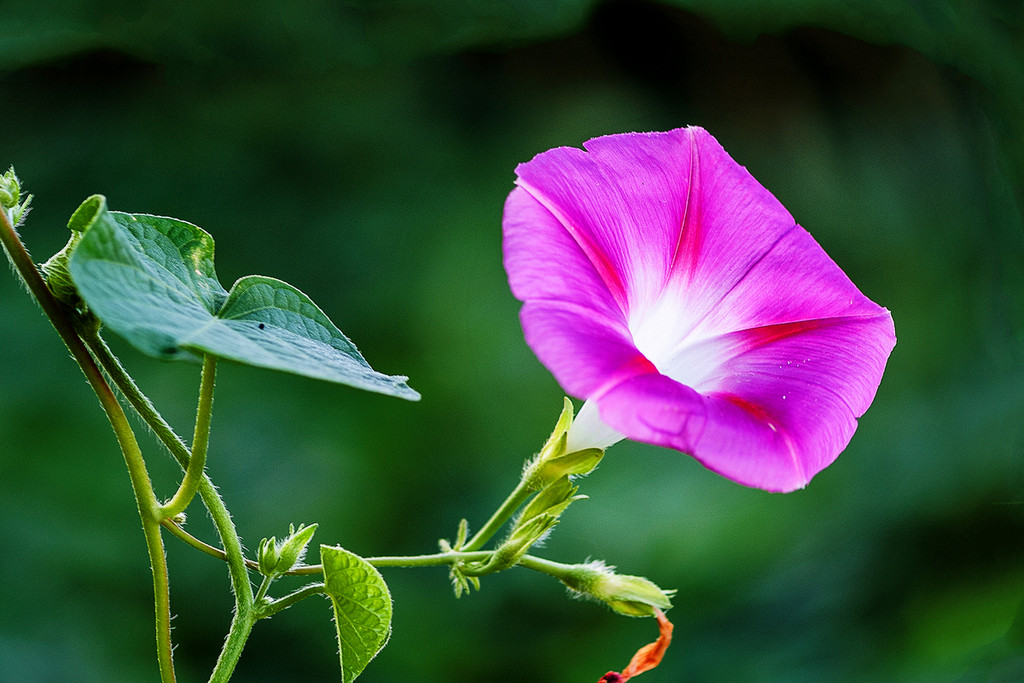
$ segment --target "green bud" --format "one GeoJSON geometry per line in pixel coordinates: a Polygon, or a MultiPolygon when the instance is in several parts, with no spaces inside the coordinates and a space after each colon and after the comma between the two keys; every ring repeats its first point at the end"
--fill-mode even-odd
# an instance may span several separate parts
{"type": "Polygon", "coordinates": [[[475,569],[473,573],[480,575],[487,574],[507,569],[516,565],[521,557],[528,552],[531,547],[543,540],[553,527],[557,525],[558,517],[547,514],[541,514],[523,523],[515,528],[507,539],[500,544],[483,567],[475,569]]]}
{"type": "Polygon", "coordinates": [[[280,573],[288,572],[304,557],[307,546],[311,540],[317,528],[317,523],[309,526],[302,525],[296,530],[290,524],[289,535],[282,543],[279,553],[278,569],[280,573]]]}
{"type": "Polygon", "coordinates": [[[272,537],[262,539],[259,544],[257,552],[257,558],[259,566],[259,571],[266,576],[270,576],[275,574],[278,563],[278,556],[276,538],[272,537]]]}
{"type": "Polygon", "coordinates": [[[76,234],[84,232],[95,220],[106,207],[106,198],[102,195],[97,194],[89,197],[81,203],[69,219],[67,226],[72,233],[76,234]]]}
{"type": "Polygon", "coordinates": [[[289,536],[279,542],[273,537],[262,539],[258,547],[257,556],[260,572],[267,576],[274,577],[282,575],[291,570],[303,558],[307,546],[316,531],[317,524],[308,526],[300,525],[297,531],[291,524],[289,530],[289,536]]]}
{"type": "Polygon", "coordinates": [[[628,616],[644,617],[655,615],[654,607],[664,611],[672,607],[670,598],[675,594],[675,590],[663,590],[649,580],[643,577],[616,574],[612,568],[599,561],[577,565],[575,570],[561,579],[573,592],[603,602],[616,612],[628,616]]]}
{"type": "Polygon", "coordinates": [[[11,168],[0,177],[0,207],[7,209],[13,208],[17,205],[20,198],[20,184],[12,166],[11,168]]]}
{"type": "Polygon", "coordinates": [[[69,240],[61,250],[40,266],[48,286],[56,298],[63,303],[73,308],[80,308],[82,303],[76,287],[70,276],[68,265],[71,255],[87,229],[106,205],[106,199],[101,195],[93,195],[85,200],[75,211],[69,219],[67,226],[71,232],[69,240]]]}
{"type": "Polygon", "coordinates": [[[20,204],[21,196],[20,182],[15,173],[12,167],[0,177],[0,209],[7,213],[12,225],[16,227],[21,223],[27,211],[32,199],[31,195],[27,196],[20,204]]]}
{"type": "Polygon", "coordinates": [[[548,514],[557,518],[573,501],[587,499],[586,495],[576,495],[578,488],[572,484],[567,475],[548,486],[536,495],[521,512],[515,524],[516,528],[541,514],[548,514]]]}

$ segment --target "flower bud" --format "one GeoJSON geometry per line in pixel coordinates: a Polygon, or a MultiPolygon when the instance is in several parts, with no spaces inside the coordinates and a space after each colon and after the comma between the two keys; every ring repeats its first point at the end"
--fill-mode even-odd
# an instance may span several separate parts
{"type": "Polygon", "coordinates": [[[0,210],[7,213],[12,225],[16,227],[20,224],[28,209],[32,196],[28,196],[19,204],[21,200],[21,193],[20,182],[15,173],[12,167],[0,177],[0,210]]]}
{"type": "Polygon", "coordinates": [[[477,569],[475,573],[482,575],[500,571],[515,566],[523,555],[527,553],[531,547],[542,541],[558,522],[557,516],[546,514],[541,514],[516,526],[507,539],[498,546],[485,565],[481,568],[477,569]]]}
{"type": "Polygon", "coordinates": [[[10,209],[18,204],[20,197],[20,187],[17,179],[13,172],[12,168],[0,177],[0,207],[6,209],[10,209]]]}
{"type": "Polygon", "coordinates": [[[289,536],[279,542],[273,537],[263,539],[259,545],[257,553],[260,572],[267,576],[280,576],[291,570],[303,557],[307,546],[316,531],[317,524],[308,526],[300,525],[297,530],[290,525],[289,536]]]}
{"type": "Polygon", "coordinates": [[[557,518],[574,501],[588,498],[584,495],[576,495],[578,488],[572,484],[567,475],[563,477],[545,488],[534,497],[521,512],[514,526],[517,528],[542,514],[548,514],[557,518]]]}
{"type": "Polygon", "coordinates": [[[275,574],[278,563],[278,556],[276,538],[272,537],[262,539],[259,544],[257,552],[257,558],[259,566],[259,571],[263,574],[269,576],[275,574]]]}
{"type": "Polygon", "coordinates": [[[670,597],[676,592],[663,590],[649,580],[643,577],[616,574],[612,568],[599,561],[577,565],[577,570],[561,579],[570,589],[582,595],[603,602],[616,612],[628,616],[645,617],[656,615],[655,608],[665,610],[671,607],[670,597]]]}

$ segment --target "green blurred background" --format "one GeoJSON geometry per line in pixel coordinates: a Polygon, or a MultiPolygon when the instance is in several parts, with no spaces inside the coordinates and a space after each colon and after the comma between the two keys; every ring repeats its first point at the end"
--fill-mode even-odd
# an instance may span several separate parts
{"type": "MultiPolygon", "coordinates": [[[[583,0],[159,3],[42,0],[0,4],[0,164],[13,164],[37,202],[22,235],[40,262],[64,244],[66,219],[85,196],[101,191],[113,209],[177,216],[214,234],[222,282],[253,272],[280,277],[310,294],[382,372],[408,374],[423,401],[410,403],[236,365],[221,366],[209,466],[249,548],[293,522],[320,522],[318,538],[366,555],[431,553],[465,516],[477,527],[516,481],[522,460],[540,446],[560,410],[561,390],[524,344],[500,259],[500,214],[517,165],[541,151],[608,133],[702,125],[786,205],[869,297],[892,309],[899,340],[876,400],[846,452],[803,491],[783,496],[738,487],[674,452],[628,443],[614,446],[542,553],[561,562],[599,558],[679,591],[672,613],[677,637],[662,666],[643,681],[1024,680],[1024,622],[1013,627],[1024,593],[1024,230],[1024,10],[1018,0],[791,0],[690,0],[600,3],[583,0]]],[[[0,681],[154,681],[150,574],[128,477],[103,414],[55,334],[12,277],[0,277],[0,681]]],[[[596,604],[568,600],[556,581],[520,569],[486,578],[481,592],[454,601],[444,569],[385,571],[395,599],[394,638],[360,680],[371,682],[594,681],[656,636],[653,621],[621,618],[596,604]]],[[[328,603],[315,598],[258,625],[238,671],[239,681],[337,681],[338,665],[328,603]]],[[[226,630],[231,606],[224,566],[168,539],[180,679],[205,681],[226,630]]],[[[112,339],[131,371],[180,432],[190,433],[199,367],[146,359],[112,339]]],[[[158,493],[171,494],[176,468],[148,436],[145,444],[158,493]]],[[[189,528],[212,541],[213,531],[196,503],[189,528]]]]}

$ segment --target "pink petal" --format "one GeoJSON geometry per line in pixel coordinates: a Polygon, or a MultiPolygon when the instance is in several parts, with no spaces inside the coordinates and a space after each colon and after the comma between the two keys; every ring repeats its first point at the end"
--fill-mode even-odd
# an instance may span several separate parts
{"type": "Polygon", "coordinates": [[[588,256],[555,216],[531,195],[521,188],[516,188],[510,194],[506,202],[503,220],[503,243],[504,261],[514,295],[521,300],[535,300],[556,301],[592,309],[594,313],[607,319],[625,321],[612,294],[588,256]]]}
{"type": "Polygon", "coordinates": [[[653,296],[660,290],[666,277],[685,212],[686,196],[678,190],[686,187],[691,170],[690,159],[692,145],[689,134],[682,130],[669,133],[617,136],[595,139],[586,143],[587,151],[565,147],[549,150],[517,168],[517,184],[547,209],[590,260],[623,313],[627,313],[631,300],[643,294],[653,296]]]}
{"type": "Polygon", "coordinates": [[[548,368],[567,392],[576,396],[595,396],[635,374],[657,372],[655,366],[635,348],[624,325],[615,325],[596,317],[587,309],[546,301],[525,303],[520,315],[528,344],[548,368]]]}
{"type": "Polygon", "coordinates": [[[690,128],[661,133],[616,135],[590,140],[583,150],[557,147],[516,168],[520,178],[504,209],[505,261],[514,294],[525,302],[521,315],[526,341],[569,393],[595,401],[604,423],[633,439],[681,449],[723,475],[748,485],[783,491],[801,487],[845,448],[860,416],[870,403],[895,340],[890,313],[867,299],[771,194],[730,157],[705,130],[690,128]]]}
{"type": "Polygon", "coordinates": [[[738,332],[713,343],[730,347],[731,356],[703,381],[699,392],[661,374],[639,376],[620,384],[597,400],[603,421],[635,440],[675,448],[691,455],[707,467],[741,484],[773,491],[790,491],[804,486],[814,475],[833,462],[852,437],[857,421],[873,399],[888,355],[895,342],[890,316],[886,313],[872,317],[834,318],[738,332]]]}

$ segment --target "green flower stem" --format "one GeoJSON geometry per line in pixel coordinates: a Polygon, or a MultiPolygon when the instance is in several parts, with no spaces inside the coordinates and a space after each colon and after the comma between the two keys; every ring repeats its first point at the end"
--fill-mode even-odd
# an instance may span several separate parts
{"type": "Polygon", "coordinates": [[[209,679],[209,683],[226,683],[230,680],[248,638],[257,619],[257,615],[254,605],[249,603],[244,610],[236,609],[228,635],[214,669],[209,679]]]}
{"type": "MultiPolygon", "coordinates": [[[[210,681],[227,681],[233,671],[252,626],[255,622],[253,593],[239,536],[225,504],[208,476],[204,474],[199,483],[198,492],[212,519],[225,550],[214,549],[228,564],[230,580],[235,598],[235,612],[230,631],[210,681]]],[[[98,335],[94,335],[90,340],[90,346],[103,367],[130,404],[158,437],[183,468],[187,470],[191,456],[185,444],[158,412],[98,335]]],[[[168,520],[162,520],[165,527],[174,530],[168,520]]],[[[188,535],[178,527],[180,539],[188,535]]]]}
{"type": "Polygon", "coordinates": [[[124,457],[141,519],[153,576],[154,587],[156,634],[159,666],[162,682],[167,683],[175,680],[172,653],[169,588],[166,560],[159,522],[160,508],[138,444],[124,411],[63,306],[53,296],[13,227],[6,211],[0,211],[0,241],[11,262],[84,373],[109,420],[124,457]]]}
{"type": "Polygon", "coordinates": [[[560,563],[529,555],[524,555],[519,560],[518,565],[532,570],[547,574],[561,580],[574,577],[580,566],[560,563]]]}
{"type": "Polygon", "coordinates": [[[83,335],[84,340],[100,365],[131,406],[164,445],[182,468],[186,470],[191,457],[189,450],[185,443],[159,413],[148,398],[140,389],[115,356],[98,331],[91,331],[83,335]]]}
{"type": "Polygon", "coordinates": [[[537,489],[532,479],[523,478],[513,491],[481,529],[460,549],[468,552],[481,549],[537,489]]]}
{"type": "Polygon", "coordinates": [[[185,510],[195,495],[203,480],[206,457],[208,449],[213,398],[216,370],[216,357],[208,354],[204,358],[200,390],[191,455],[185,471],[185,475],[178,490],[169,502],[163,505],[160,512],[163,519],[170,518],[185,510]]]}
{"type": "Polygon", "coordinates": [[[321,594],[325,593],[325,583],[319,582],[307,585],[281,598],[273,600],[261,606],[259,613],[259,618],[265,618],[277,613],[310,596],[321,594]]]}
{"type": "Polygon", "coordinates": [[[377,568],[394,567],[400,567],[409,568],[450,565],[457,562],[477,562],[486,560],[492,555],[492,551],[451,551],[433,554],[413,556],[387,556],[362,558],[368,563],[377,568]]]}
{"type": "MultiPolygon", "coordinates": [[[[161,525],[168,530],[175,536],[194,548],[223,561],[228,559],[227,554],[222,550],[206,543],[188,533],[178,524],[172,518],[166,518],[161,521],[161,525]]],[[[246,566],[254,570],[258,570],[258,564],[256,561],[245,559],[246,566]]]]}
{"type": "MultiPolygon", "coordinates": [[[[401,567],[409,568],[420,567],[443,566],[461,562],[481,562],[489,559],[494,551],[476,551],[468,552],[451,551],[439,553],[411,556],[385,556],[362,558],[376,568],[401,567]]],[[[220,560],[227,560],[227,554],[222,550],[197,539],[172,520],[166,519],[161,522],[171,533],[192,547],[220,560]]],[[[319,565],[300,565],[285,573],[285,575],[303,575],[322,574],[323,568],[319,565]]],[[[245,559],[245,565],[254,570],[258,570],[258,561],[245,559]]]]}
{"type": "MultiPolygon", "coordinates": [[[[98,334],[89,339],[90,347],[107,373],[132,407],[153,431],[183,469],[187,469],[191,456],[186,445],[153,406],[98,334]]],[[[230,515],[219,493],[208,476],[204,474],[199,484],[198,492],[209,512],[225,549],[216,551],[224,554],[223,559],[228,561],[233,590],[237,600],[246,598],[252,603],[252,593],[240,540],[230,515]]]]}
{"type": "Polygon", "coordinates": [[[260,585],[254,597],[254,602],[256,605],[260,616],[262,616],[262,610],[258,608],[262,602],[266,599],[266,594],[274,579],[270,576],[264,576],[263,580],[260,585]]]}

